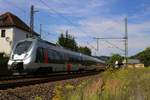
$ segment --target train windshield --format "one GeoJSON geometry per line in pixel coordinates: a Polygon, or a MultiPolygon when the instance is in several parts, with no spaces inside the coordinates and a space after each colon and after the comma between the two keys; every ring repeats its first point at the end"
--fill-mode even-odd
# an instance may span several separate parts
{"type": "Polygon", "coordinates": [[[23,41],[25,42],[21,42],[17,44],[15,50],[14,49],[14,54],[20,54],[18,55],[28,52],[29,49],[32,43],[32,41],[23,41]]]}

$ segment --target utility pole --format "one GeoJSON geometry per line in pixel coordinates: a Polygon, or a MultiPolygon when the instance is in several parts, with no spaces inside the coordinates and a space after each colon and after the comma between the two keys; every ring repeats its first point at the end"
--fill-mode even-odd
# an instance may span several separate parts
{"type": "Polygon", "coordinates": [[[99,38],[94,37],[95,40],[96,38],[97,44],[97,53],[99,50],[99,38]]]}
{"type": "Polygon", "coordinates": [[[42,38],[42,24],[40,24],[40,38],[42,38]]]}
{"type": "Polygon", "coordinates": [[[99,51],[99,39],[97,39],[97,51],[99,51]]]}
{"type": "MultiPolygon", "coordinates": [[[[97,45],[96,44],[97,47],[96,49],[97,53],[98,54],[99,48],[99,38],[94,37],[95,41],[96,39],[97,45]]],[[[96,55],[96,54],[95,53],[95,55],[96,55]]],[[[98,55],[97,55],[97,56],[98,56],[98,55]]]]}
{"type": "Polygon", "coordinates": [[[127,16],[125,19],[125,60],[126,68],[128,65],[128,35],[127,22],[127,16]]]}
{"type": "Polygon", "coordinates": [[[34,6],[32,4],[30,11],[30,33],[29,37],[32,37],[33,36],[34,26],[34,6]]]}
{"type": "Polygon", "coordinates": [[[34,16],[35,12],[39,12],[35,10],[34,11],[34,7],[35,6],[31,5],[30,12],[30,32],[29,37],[33,37],[34,27],[34,16]]]}

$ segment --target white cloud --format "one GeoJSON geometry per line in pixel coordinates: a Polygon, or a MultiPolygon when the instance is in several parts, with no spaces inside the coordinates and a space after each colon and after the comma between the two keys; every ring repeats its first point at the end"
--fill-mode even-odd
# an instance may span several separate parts
{"type": "MultiPolygon", "coordinates": [[[[121,17],[109,19],[105,18],[97,17],[90,19],[86,19],[79,22],[80,27],[68,26],[61,26],[56,28],[56,31],[64,30],[69,29],[71,34],[76,37],[80,38],[82,40],[78,43],[82,45],[87,45],[87,42],[90,40],[86,40],[85,37],[90,37],[88,38],[97,37],[124,37],[124,20],[122,16],[121,17]],[[83,29],[84,31],[84,32],[82,31],[83,29]],[[85,32],[87,33],[84,33],[85,32]]],[[[136,23],[130,23],[129,21],[128,25],[129,43],[129,55],[132,55],[147,47],[150,46],[150,33],[149,35],[150,30],[149,25],[150,27],[150,21],[144,21],[146,22],[136,23]],[[135,50],[135,52],[132,52],[132,50],[135,50]],[[131,53],[130,51],[131,49],[131,53]]],[[[112,53],[114,49],[115,52],[121,52],[115,48],[108,49],[108,44],[106,43],[103,44],[105,45],[100,45],[103,51],[99,52],[99,54],[106,54],[108,55],[112,53]],[[110,53],[109,50],[112,50],[110,53]]],[[[117,41],[110,41],[114,44],[121,48],[124,48],[124,43],[117,41]]],[[[96,47],[96,45],[95,41],[93,40],[94,42],[90,42],[90,44],[94,47],[96,47]]]]}

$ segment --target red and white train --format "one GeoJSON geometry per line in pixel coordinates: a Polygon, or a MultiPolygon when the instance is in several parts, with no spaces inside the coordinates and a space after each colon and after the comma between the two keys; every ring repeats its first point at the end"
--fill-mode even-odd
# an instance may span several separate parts
{"type": "Polygon", "coordinates": [[[69,50],[60,46],[58,46],[52,43],[40,39],[36,39],[31,38],[23,40],[22,40],[17,43],[14,47],[9,60],[8,63],[8,69],[20,75],[21,74],[31,74],[43,72],[43,73],[62,72],[70,72],[79,71],[98,70],[105,69],[105,62],[91,56],[72,51],[69,50]]]}

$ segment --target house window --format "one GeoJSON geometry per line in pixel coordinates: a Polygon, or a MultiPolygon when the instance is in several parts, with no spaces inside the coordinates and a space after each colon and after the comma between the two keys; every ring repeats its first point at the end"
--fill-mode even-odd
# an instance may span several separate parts
{"type": "Polygon", "coordinates": [[[5,30],[1,30],[1,37],[5,37],[5,30]]]}
{"type": "Polygon", "coordinates": [[[0,17],[0,25],[4,24],[3,23],[3,17],[0,17]]]}
{"type": "Polygon", "coordinates": [[[0,20],[0,25],[4,24],[3,23],[3,20],[0,20]]]}

